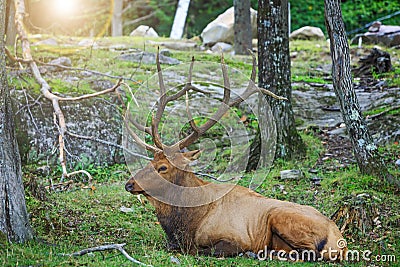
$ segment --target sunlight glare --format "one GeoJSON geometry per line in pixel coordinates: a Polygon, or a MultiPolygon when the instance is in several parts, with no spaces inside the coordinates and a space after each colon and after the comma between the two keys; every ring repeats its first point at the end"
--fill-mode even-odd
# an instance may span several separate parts
{"type": "Polygon", "coordinates": [[[69,14],[73,13],[73,12],[76,7],[76,1],[74,0],[52,0],[54,1],[53,3],[54,9],[57,13],[62,14],[69,14]]]}

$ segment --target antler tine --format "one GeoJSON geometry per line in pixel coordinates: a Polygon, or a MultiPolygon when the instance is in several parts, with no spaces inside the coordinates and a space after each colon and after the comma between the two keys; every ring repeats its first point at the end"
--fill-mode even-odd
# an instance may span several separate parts
{"type": "Polygon", "coordinates": [[[223,102],[224,104],[228,104],[230,100],[230,82],[229,77],[227,73],[226,63],[225,65],[225,63],[223,54],[221,54],[221,66],[224,82],[224,93],[223,102]]]}
{"type": "Polygon", "coordinates": [[[149,131],[148,127],[145,127],[137,123],[132,117],[131,113],[128,112],[126,116],[130,117],[129,118],[124,120],[125,122],[125,126],[127,129],[129,134],[130,134],[137,144],[146,149],[154,153],[161,152],[161,149],[158,148],[150,145],[148,144],[144,141],[133,131],[128,122],[129,122],[133,123],[135,127],[139,130],[143,131],[149,134],[150,134],[150,129],[149,131]]]}
{"type": "Polygon", "coordinates": [[[151,132],[151,128],[149,127],[144,126],[140,124],[133,118],[131,114],[129,114],[129,122],[131,122],[138,130],[146,133],[151,135],[152,134],[151,132]]]}
{"type": "Polygon", "coordinates": [[[193,70],[195,59],[193,55],[192,58],[192,59],[189,70],[188,80],[187,84],[190,85],[191,85],[192,81],[193,70]]]}
{"type": "Polygon", "coordinates": [[[163,77],[159,56],[160,56],[159,51],[159,46],[158,49],[156,57],[156,62],[158,74],[159,83],[160,95],[160,100],[159,98],[156,114],[152,116],[151,130],[153,139],[155,145],[162,150],[164,146],[163,145],[158,131],[158,127],[161,120],[162,115],[165,109],[167,103],[167,99],[166,90],[163,77]]]}
{"type": "Polygon", "coordinates": [[[189,122],[189,123],[191,127],[194,132],[199,132],[200,130],[195,123],[192,115],[190,111],[189,105],[189,101],[188,92],[186,92],[186,111],[188,116],[189,122]]]}
{"type": "MultiPolygon", "coordinates": [[[[224,82],[224,95],[223,100],[220,106],[217,111],[213,114],[211,118],[206,121],[203,125],[199,127],[195,125],[193,120],[191,117],[190,110],[188,113],[190,124],[193,130],[193,132],[182,140],[175,144],[175,145],[179,146],[179,149],[183,149],[193,143],[202,135],[209,129],[216,124],[229,109],[230,93],[230,83],[223,55],[221,57],[221,68],[223,76],[224,82]]],[[[187,109],[188,112],[188,106],[187,109]]]]}
{"type": "Polygon", "coordinates": [[[288,100],[287,98],[279,96],[266,89],[258,87],[255,82],[257,66],[257,62],[256,58],[254,54],[250,49],[249,52],[251,54],[252,58],[252,71],[249,83],[242,95],[236,97],[229,103],[229,107],[236,106],[255,93],[260,92],[266,95],[268,95],[276,99],[281,100],[288,100]]]}
{"type": "MultiPolygon", "coordinates": [[[[194,132],[198,132],[199,130],[195,123],[192,115],[190,109],[189,105],[189,101],[188,90],[186,90],[186,110],[188,117],[190,126],[194,132]]],[[[186,87],[190,88],[192,84],[192,78],[194,63],[195,60],[193,56],[192,59],[192,61],[190,65],[188,79],[187,83],[185,87],[186,87]]]]}

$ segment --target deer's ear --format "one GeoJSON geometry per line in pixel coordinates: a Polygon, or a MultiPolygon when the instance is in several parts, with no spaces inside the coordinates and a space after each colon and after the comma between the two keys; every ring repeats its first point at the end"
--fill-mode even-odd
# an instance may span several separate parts
{"type": "Polygon", "coordinates": [[[183,153],[182,154],[185,158],[191,161],[193,161],[199,158],[201,154],[201,150],[193,150],[195,151],[191,151],[183,153]]]}

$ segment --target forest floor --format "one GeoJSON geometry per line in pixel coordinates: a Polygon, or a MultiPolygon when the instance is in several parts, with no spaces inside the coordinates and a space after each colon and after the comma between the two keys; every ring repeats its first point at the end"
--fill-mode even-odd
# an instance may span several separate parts
{"type": "MultiPolygon", "coordinates": [[[[69,254],[88,248],[108,244],[125,244],[126,251],[137,260],[155,266],[290,266],[294,265],[309,266],[400,266],[400,191],[380,178],[361,174],[357,169],[350,143],[340,122],[333,125],[301,127],[308,115],[298,121],[300,133],[307,146],[307,154],[304,158],[288,161],[276,160],[269,170],[263,169],[244,174],[239,184],[248,186],[253,177],[262,177],[262,184],[255,190],[268,197],[313,206],[327,216],[335,219],[351,250],[358,253],[360,259],[339,263],[314,262],[310,263],[273,260],[261,261],[244,257],[220,258],[188,255],[167,250],[165,236],[154,213],[154,208],[143,198],[135,197],[124,191],[124,184],[131,174],[125,164],[106,166],[86,165],[87,169],[95,178],[90,185],[81,180],[74,180],[51,190],[50,181],[59,181],[60,169],[56,166],[46,166],[46,171],[38,164],[25,165],[23,169],[27,204],[32,226],[38,239],[26,244],[12,244],[0,241],[0,266],[132,266],[131,262],[118,251],[93,252],[82,256],[70,256],[69,254]],[[280,179],[280,170],[302,170],[303,175],[300,179],[284,180],[280,179]]],[[[143,80],[156,70],[154,64],[128,63],[117,62],[116,57],[123,52],[144,50],[154,52],[157,48],[140,40],[125,38],[105,38],[96,40],[97,47],[75,47],[79,39],[67,38],[59,39],[59,46],[39,45],[32,48],[33,57],[46,62],[61,56],[71,57],[74,67],[86,68],[113,75],[129,76],[138,81],[143,80]]],[[[308,91],[310,87],[321,88],[321,84],[330,85],[329,70],[329,45],[325,42],[296,41],[291,44],[292,66],[292,78],[295,90],[308,91]]],[[[382,82],[377,92],[400,88],[400,71],[399,50],[386,48],[392,56],[393,71],[383,74],[372,73],[369,77],[357,80],[357,84],[369,84],[374,87],[378,82],[382,82]]],[[[398,137],[382,143],[380,150],[390,172],[396,177],[400,177],[400,167],[394,163],[400,158],[400,147],[398,137]]],[[[171,49],[171,56],[183,62],[189,62],[193,54],[197,60],[219,62],[221,56],[200,51],[178,51],[171,49]]],[[[228,66],[238,69],[248,76],[251,70],[249,57],[225,55],[228,66]]],[[[390,110],[392,101],[386,106],[374,106],[368,110],[368,117],[385,112],[389,120],[400,117],[400,107],[390,110]]],[[[361,49],[352,47],[353,65],[357,65],[359,58],[368,54],[372,47],[361,49]]],[[[68,94],[63,86],[58,86],[52,91],[63,90],[60,94],[68,94]]],[[[20,83],[28,81],[24,88],[29,88],[29,74],[20,83]]],[[[328,92],[329,88],[324,88],[315,94],[328,92]]],[[[54,79],[49,71],[47,78],[54,79]]],[[[132,88],[139,87],[132,82],[132,88]]],[[[382,120],[380,124],[389,124],[382,120]]],[[[32,85],[32,90],[38,89],[32,85]]]]}

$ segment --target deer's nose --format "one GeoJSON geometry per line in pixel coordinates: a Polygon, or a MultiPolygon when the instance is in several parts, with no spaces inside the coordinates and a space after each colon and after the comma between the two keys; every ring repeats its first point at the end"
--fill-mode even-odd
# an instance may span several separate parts
{"type": "Polygon", "coordinates": [[[134,187],[134,183],[130,182],[127,182],[125,186],[125,190],[129,192],[131,192],[132,191],[134,187]]]}

